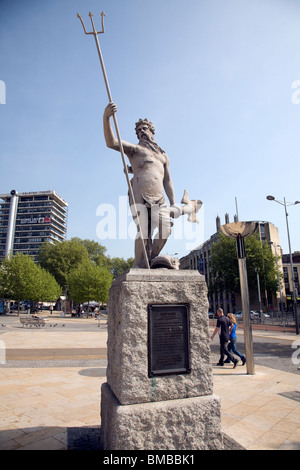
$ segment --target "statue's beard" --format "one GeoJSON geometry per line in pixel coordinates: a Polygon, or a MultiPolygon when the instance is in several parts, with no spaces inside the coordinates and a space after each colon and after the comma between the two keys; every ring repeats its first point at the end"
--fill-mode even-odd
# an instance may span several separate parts
{"type": "Polygon", "coordinates": [[[149,137],[145,134],[143,134],[142,137],[139,142],[141,146],[147,147],[156,153],[165,153],[163,149],[161,149],[155,141],[149,139],[149,137]]]}

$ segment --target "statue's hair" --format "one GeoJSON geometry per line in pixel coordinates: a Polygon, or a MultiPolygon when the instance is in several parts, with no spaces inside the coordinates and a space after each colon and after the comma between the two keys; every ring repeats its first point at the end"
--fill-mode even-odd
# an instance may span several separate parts
{"type": "Polygon", "coordinates": [[[148,119],[139,119],[139,120],[136,124],[135,130],[137,134],[137,128],[142,124],[146,124],[154,136],[155,132],[155,129],[153,123],[148,121],[148,119]]]}

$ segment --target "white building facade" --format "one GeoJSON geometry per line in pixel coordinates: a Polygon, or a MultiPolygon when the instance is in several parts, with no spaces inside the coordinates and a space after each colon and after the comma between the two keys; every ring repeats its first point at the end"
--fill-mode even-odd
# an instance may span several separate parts
{"type": "Polygon", "coordinates": [[[67,225],[68,203],[53,190],[45,191],[19,193],[13,189],[10,194],[0,194],[0,260],[12,255],[19,253],[23,253],[31,256],[35,261],[40,247],[44,242],[55,243],[65,241],[67,230],[67,225]]]}

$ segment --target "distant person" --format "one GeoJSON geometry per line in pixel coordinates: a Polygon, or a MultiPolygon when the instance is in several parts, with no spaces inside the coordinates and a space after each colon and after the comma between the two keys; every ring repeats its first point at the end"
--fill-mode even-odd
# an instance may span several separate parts
{"type": "Polygon", "coordinates": [[[224,366],[224,359],[226,355],[233,363],[233,369],[237,366],[238,361],[228,350],[228,345],[230,337],[229,327],[232,323],[230,322],[229,318],[224,315],[223,309],[219,308],[216,314],[218,319],[217,324],[211,337],[211,341],[219,331],[220,347],[220,358],[217,364],[219,366],[224,366]]]}
{"type": "MultiPolygon", "coordinates": [[[[233,353],[239,357],[242,361],[242,365],[245,365],[246,361],[246,359],[245,355],[244,355],[238,351],[236,347],[237,337],[236,331],[237,327],[237,323],[234,314],[230,313],[229,312],[228,317],[232,324],[230,327],[230,341],[228,345],[228,351],[233,353]]],[[[227,359],[223,362],[227,363],[231,363],[231,360],[228,356],[227,359]]]]}
{"type": "Polygon", "coordinates": [[[40,318],[38,316],[38,312],[36,308],[34,308],[33,311],[33,318],[40,318]]]}

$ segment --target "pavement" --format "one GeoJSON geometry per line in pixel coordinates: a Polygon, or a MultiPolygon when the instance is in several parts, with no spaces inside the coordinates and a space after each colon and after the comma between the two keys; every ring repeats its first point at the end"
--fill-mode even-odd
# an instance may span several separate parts
{"type": "MultiPolygon", "coordinates": [[[[105,321],[99,323],[93,318],[63,318],[54,313],[46,322],[44,327],[22,327],[17,316],[0,316],[0,450],[98,450],[100,427],[100,386],[106,379],[106,351],[107,331],[105,321]]],[[[218,358],[212,356],[214,391],[221,399],[222,428],[225,438],[226,448],[252,450],[300,450],[300,372],[296,364],[294,373],[257,365],[254,375],[247,375],[245,366],[239,364],[234,370],[229,363],[222,367],[215,366],[218,358]]],[[[254,331],[253,335],[283,338],[295,358],[298,351],[290,348],[293,343],[300,348],[300,338],[291,332],[254,331]]]]}

